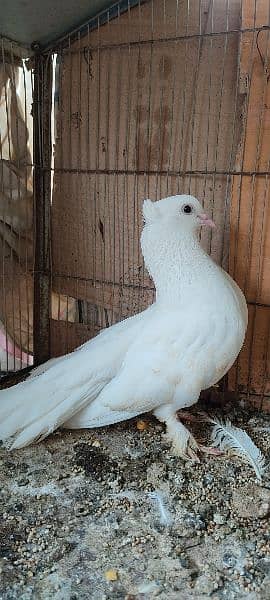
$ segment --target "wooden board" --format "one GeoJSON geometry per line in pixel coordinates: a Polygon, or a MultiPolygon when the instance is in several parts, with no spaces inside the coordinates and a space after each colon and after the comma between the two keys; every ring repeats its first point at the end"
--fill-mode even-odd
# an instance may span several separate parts
{"type": "MultiPolygon", "coordinates": [[[[230,389],[236,389],[238,383],[242,391],[249,394],[270,395],[270,381],[269,344],[270,322],[270,199],[269,172],[270,150],[270,89],[269,80],[270,30],[243,33],[241,38],[240,49],[240,62],[239,95],[242,104],[241,121],[241,134],[236,157],[236,169],[246,172],[254,172],[254,175],[234,176],[232,184],[230,252],[230,271],[244,291],[250,306],[250,315],[248,335],[237,366],[239,371],[234,367],[229,378],[230,389]],[[268,175],[260,174],[267,171],[268,175]]],[[[242,7],[243,28],[262,27],[269,24],[270,3],[263,1],[244,0],[242,7]]]]}
{"type": "Polygon", "coordinates": [[[238,35],[235,31],[240,27],[240,0],[231,2],[228,15],[223,6],[206,1],[179,4],[172,0],[166,1],[166,16],[163,1],[157,0],[135,8],[76,42],[60,56],[58,78],[59,91],[56,121],[55,170],[52,210],[53,256],[53,290],[98,306],[100,326],[105,326],[110,310],[110,322],[144,309],[153,299],[152,283],[144,269],[139,242],[142,225],[141,205],[144,198],[157,199],[179,193],[191,193],[200,198],[217,223],[216,232],[202,232],[202,243],[218,262],[228,265],[228,202],[230,191],[230,178],[226,173],[232,165],[240,132],[235,118],[238,35]],[[203,37],[199,33],[226,32],[231,28],[235,32],[203,37]]]}

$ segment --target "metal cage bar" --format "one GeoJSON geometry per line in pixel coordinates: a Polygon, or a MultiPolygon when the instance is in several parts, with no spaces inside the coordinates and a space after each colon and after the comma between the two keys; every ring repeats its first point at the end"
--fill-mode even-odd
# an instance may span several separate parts
{"type": "Polygon", "coordinates": [[[32,184],[32,126],[30,114],[32,100],[31,69],[29,62],[24,59],[25,54],[18,44],[1,37],[0,64],[0,227],[0,262],[1,280],[0,303],[0,378],[7,372],[21,369],[32,363],[32,330],[33,288],[32,284],[33,266],[33,237],[32,214],[33,199],[32,184]]]}
{"type": "Polygon", "coordinates": [[[52,60],[50,54],[44,57],[37,49],[35,55],[34,79],[33,117],[34,125],[34,211],[35,221],[34,235],[35,245],[34,268],[34,356],[35,364],[39,364],[50,358],[50,325],[51,303],[51,237],[50,218],[51,196],[51,176],[49,170],[43,170],[43,165],[51,164],[51,120],[52,98],[52,60]]]}

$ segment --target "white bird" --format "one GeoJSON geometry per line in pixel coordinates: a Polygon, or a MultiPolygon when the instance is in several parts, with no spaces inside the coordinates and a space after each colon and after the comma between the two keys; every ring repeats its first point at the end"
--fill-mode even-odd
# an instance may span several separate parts
{"type": "Polygon", "coordinates": [[[198,237],[199,228],[204,225],[214,226],[213,222],[203,212],[202,206],[195,197],[187,195],[178,195],[155,202],[146,199],[143,205],[144,225],[141,238],[141,244],[145,262],[156,288],[156,301],[146,310],[104,330],[93,339],[66,356],[51,360],[34,370],[30,378],[15,386],[0,392],[0,438],[9,449],[20,448],[34,441],[41,440],[60,426],[71,429],[99,427],[126,420],[149,411],[166,424],[167,436],[171,440],[175,453],[183,457],[195,457],[198,446],[194,438],[178,418],[177,411],[196,403],[201,391],[217,383],[233,364],[243,344],[247,323],[247,308],[244,296],[233,279],[208,256],[200,245],[198,237]]]}

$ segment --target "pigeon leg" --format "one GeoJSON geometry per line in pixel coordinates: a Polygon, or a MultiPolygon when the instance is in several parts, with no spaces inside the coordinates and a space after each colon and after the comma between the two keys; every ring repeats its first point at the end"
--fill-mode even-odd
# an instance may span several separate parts
{"type": "Polygon", "coordinates": [[[191,433],[178,419],[176,415],[172,417],[166,421],[167,435],[168,439],[172,442],[172,447],[175,454],[185,459],[190,459],[199,462],[199,459],[197,454],[199,447],[194,437],[191,433]]]}
{"type": "MultiPolygon", "coordinates": [[[[196,414],[192,413],[190,413],[181,409],[178,412],[178,417],[179,415],[180,419],[191,423],[198,423],[203,422],[206,420],[202,417],[207,413],[200,412],[196,414]]],[[[207,454],[208,455],[217,457],[225,455],[223,454],[225,453],[215,447],[210,446],[206,446],[199,443],[197,443],[197,447],[201,453],[207,454]]]]}
{"type": "Polygon", "coordinates": [[[193,460],[199,463],[199,459],[197,453],[199,449],[199,446],[193,436],[189,431],[177,418],[177,413],[172,411],[172,407],[162,407],[155,410],[154,415],[162,422],[166,423],[167,437],[172,443],[172,447],[175,454],[186,460],[193,460]]]}

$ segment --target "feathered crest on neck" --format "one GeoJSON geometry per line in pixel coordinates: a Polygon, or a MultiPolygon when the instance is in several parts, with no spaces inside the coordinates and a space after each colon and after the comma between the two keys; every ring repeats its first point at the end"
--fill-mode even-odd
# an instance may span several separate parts
{"type": "Polygon", "coordinates": [[[145,199],[143,203],[143,210],[142,208],[143,215],[143,219],[145,224],[156,220],[158,216],[159,212],[159,207],[158,209],[157,203],[149,199],[145,199]]]}

